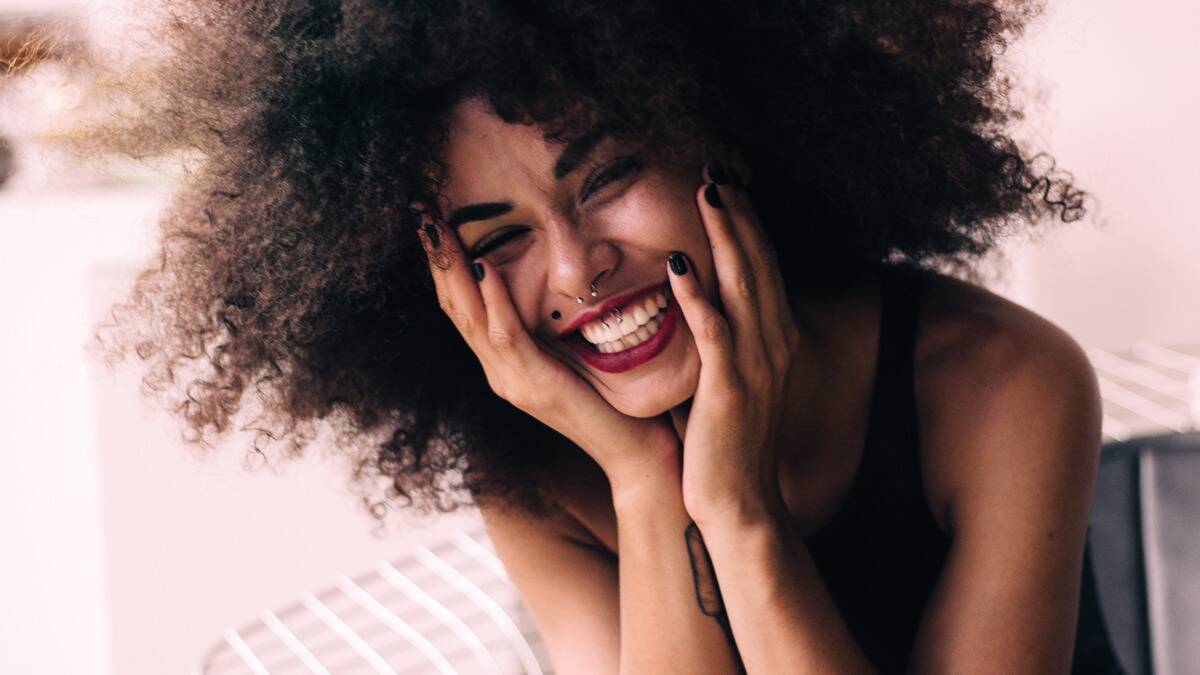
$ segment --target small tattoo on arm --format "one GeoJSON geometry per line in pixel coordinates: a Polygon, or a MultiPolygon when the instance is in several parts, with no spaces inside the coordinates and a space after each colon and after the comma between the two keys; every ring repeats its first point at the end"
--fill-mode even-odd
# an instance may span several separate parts
{"type": "Polygon", "coordinates": [[[724,633],[733,653],[740,674],[745,672],[725,609],[712,562],[697,525],[692,521],[685,530],[684,537],[693,576],[694,588],[697,602],[702,613],[715,619],[724,633]]]}

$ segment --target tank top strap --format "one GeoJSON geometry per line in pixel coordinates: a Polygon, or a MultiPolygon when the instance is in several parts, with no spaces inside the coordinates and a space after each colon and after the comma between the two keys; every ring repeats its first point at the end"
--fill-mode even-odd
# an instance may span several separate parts
{"type": "Polygon", "coordinates": [[[915,387],[915,351],[923,272],[916,268],[889,265],[880,267],[881,318],[874,386],[870,408],[867,437],[860,469],[864,493],[889,503],[890,509],[900,508],[909,514],[929,513],[920,466],[918,430],[918,414],[915,387]]]}
{"type": "Polygon", "coordinates": [[[871,405],[871,431],[884,437],[895,439],[915,439],[917,433],[914,382],[914,358],[920,289],[920,279],[915,270],[887,265],[881,269],[881,316],[875,384],[871,405]]]}

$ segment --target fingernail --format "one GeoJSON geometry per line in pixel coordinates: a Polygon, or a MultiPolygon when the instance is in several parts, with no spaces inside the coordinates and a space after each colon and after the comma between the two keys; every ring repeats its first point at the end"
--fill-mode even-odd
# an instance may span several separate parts
{"type": "Polygon", "coordinates": [[[681,276],[687,273],[688,269],[686,260],[682,254],[677,252],[669,255],[668,260],[671,271],[678,276],[681,276]]]}
{"type": "Polygon", "coordinates": [[[485,272],[485,268],[481,263],[477,262],[473,262],[472,267],[474,275],[478,281],[482,281],[484,277],[485,272]]]}
{"type": "Polygon", "coordinates": [[[716,184],[710,183],[705,190],[704,195],[707,202],[713,207],[718,209],[723,208],[723,203],[719,194],[716,184]]]}
{"type": "Polygon", "coordinates": [[[436,248],[440,247],[440,236],[433,224],[427,222],[422,227],[426,235],[434,247],[436,248]]]}
{"type": "Polygon", "coordinates": [[[707,165],[706,172],[710,181],[718,185],[725,185],[729,183],[729,178],[722,164],[716,161],[712,161],[707,165]]]}

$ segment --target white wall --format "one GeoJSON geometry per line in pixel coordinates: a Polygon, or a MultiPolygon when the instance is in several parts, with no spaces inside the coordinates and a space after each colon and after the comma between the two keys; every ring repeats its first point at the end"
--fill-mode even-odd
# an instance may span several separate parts
{"type": "Polygon", "coordinates": [[[1196,84],[1200,61],[1195,29],[1200,23],[1200,12],[1193,3],[1159,0],[1136,4],[1111,0],[1050,0],[1046,16],[1033,27],[1016,55],[1041,86],[1030,112],[1030,131],[1098,200],[1099,207],[1088,222],[1059,226],[1040,243],[1014,247],[1013,296],[1058,323],[1092,348],[1121,349],[1140,339],[1170,344],[1200,343],[1200,226],[1194,201],[1200,193],[1200,88],[1196,84]]]}
{"type": "MultiPolygon", "coordinates": [[[[162,194],[145,191],[0,194],[0,313],[6,326],[0,343],[0,547],[0,672],[39,675],[153,675],[184,672],[228,628],[252,619],[260,609],[292,603],[302,591],[327,587],[338,574],[354,574],[424,538],[426,522],[396,520],[388,537],[377,539],[370,534],[374,524],[345,490],[346,467],[317,457],[282,467],[282,475],[241,470],[241,448],[217,448],[211,461],[199,461],[182,442],[176,421],[138,396],[137,373],[127,367],[113,370],[83,350],[95,324],[128,284],[128,274],[149,249],[149,235],[162,194]]],[[[447,526],[462,521],[466,514],[441,521],[447,526]]]]}
{"type": "Polygon", "coordinates": [[[89,316],[85,283],[90,256],[131,244],[129,240],[106,240],[103,213],[97,220],[50,203],[42,196],[22,198],[0,194],[0,356],[0,515],[0,673],[103,673],[110,656],[108,601],[97,446],[90,373],[81,348],[89,316]]]}

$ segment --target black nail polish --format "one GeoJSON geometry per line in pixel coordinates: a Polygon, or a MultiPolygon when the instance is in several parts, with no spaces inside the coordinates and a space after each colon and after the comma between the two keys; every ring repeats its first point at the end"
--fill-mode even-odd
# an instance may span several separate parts
{"type": "Polygon", "coordinates": [[[440,236],[435,226],[431,223],[426,223],[422,226],[426,235],[434,247],[436,248],[440,247],[440,236]]]}
{"type": "Polygon", "coordinates": [[[673,253],[667,257],[672,272],[678,276],[681,276],[687,273],[688,269],[686,260],[682,254],[678,253],[673,253]]]}
{"type": "Polygon", "coordinates": [[[716,161],[708,163],[707,170],[707,174],[710,181],[718,185],[727,185],[729,182],[729,178],[722,164],[716,161]]]}
{"type": "Polygon", "coordinates": [[[706,200],[712,207],[720,209],[724,207],[716,184],[711,184],[711,182],[705,190],[704,195],[706,200]]]}
{"type": "Polygon", "coordinates": [[[485,269],[483,265],[475,261],[472,265],[473,272],[475,276],[478,281],[482,281],[485,273],[485,269]]]}

